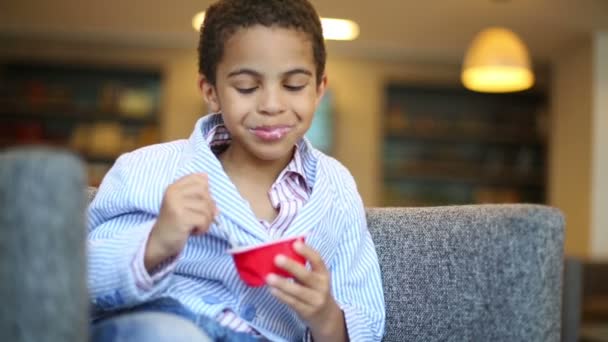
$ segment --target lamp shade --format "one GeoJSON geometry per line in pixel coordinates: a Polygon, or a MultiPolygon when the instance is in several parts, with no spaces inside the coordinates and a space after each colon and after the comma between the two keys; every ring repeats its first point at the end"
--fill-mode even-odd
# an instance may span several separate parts
{"type": "Polygon", "coordinates": [[[461,76],[462,82],[466,88],[474,91],[496,93],[521,91],[530,88],[534,83],[534,77],[531,67],[529,54],[525,45],[514,32],[505,28],[497,27],[490,27],[477,34],[469,47],[464,60],[461,76]]]}

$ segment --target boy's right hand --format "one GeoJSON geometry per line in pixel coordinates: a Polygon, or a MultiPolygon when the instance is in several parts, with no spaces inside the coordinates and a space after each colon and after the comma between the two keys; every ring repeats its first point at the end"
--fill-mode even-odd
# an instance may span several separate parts
{"type": "Polygon", "coordinates": [[[149,272],[165,260],[180,253],[184,247],[190,235],[198,235],[206,233],[218,212],[217,208],[210,194],[207,174],[198,173],[184,176],[169,186],[164,194],[159,215],[151,231],[146,248],[144,259],[144,265],[149,272]]]}

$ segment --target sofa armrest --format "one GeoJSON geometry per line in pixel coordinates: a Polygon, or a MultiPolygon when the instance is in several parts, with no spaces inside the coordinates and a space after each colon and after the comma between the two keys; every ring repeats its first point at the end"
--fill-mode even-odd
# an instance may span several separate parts
{"type": "Polygon", "coordinates": [[[85,204],[83,166],[77,158],[69,154],[54,149],[16,149],[0,153],[0,297],[2,302],[0,306],[0,340],[15,342],[35,341],[56,342],[79,342],[88,340],[88,302],[86,293],[85,230],[84,210],[85,204]]]}

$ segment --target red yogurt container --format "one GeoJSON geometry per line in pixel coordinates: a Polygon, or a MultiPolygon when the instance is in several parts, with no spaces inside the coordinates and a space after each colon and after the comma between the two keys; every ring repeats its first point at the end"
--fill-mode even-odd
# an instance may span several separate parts
{"type": "Polygon", "coordinates": [[[241,279],[248,285],[254,287],[259,287],[266,284],[265,277],[272,273],[286,277],[292,277],[292,275],[275,265],[274,260],[277,255],[283,255],[303,265],[307,260],[295,251],[293,246],[296,241],[304,242],[304,237],[299,237],[289,237],[258,245],[245,247],[239,247],[228,250],[228,253],[232,255],[237,271],[241,279]]]}

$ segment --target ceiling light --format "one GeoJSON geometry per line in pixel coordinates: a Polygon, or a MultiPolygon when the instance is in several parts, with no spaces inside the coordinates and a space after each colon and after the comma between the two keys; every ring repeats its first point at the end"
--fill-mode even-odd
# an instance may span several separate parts
{"type": "Polygon", "coordinates": [[[349,20],[329,18],[321,18],[323,33],[324,38],[330,40],[353,40],[357,38],[359,34],[359,26],[354,22],[349,20]]]}
{"type": "Polygon", "coordinates": [[[497,93],[520,91],[530,88],[534,83],[534,77],[531,67],[529,54],[525,45],[511,30],[499,27],[490,27],[478,33],[469,47],[464,60],[461,79],[465,87],[473,91],[497,93]]]}
{"type": "MultiPolygon", "coordinates": [[[[357,38],[359,34],[359,26],[354,22],[349,20],[330,18],[321,18],[323,33],[324,38],[330,40],[353,40],[357,38]]],[[[203,24],[205,16],[205,12],[199,12],[193,17],[192,22],[193,28],[197,31],[199,31],[202,24],[203,24]]]]}
{"type": "Polygon", "coordinates": [[[193,27],[196,31],[200,31],[200,29],[204,21],[205,15],[205,11],[197,13],[194,17],[193,16],[192,23],[193,27]]]}

